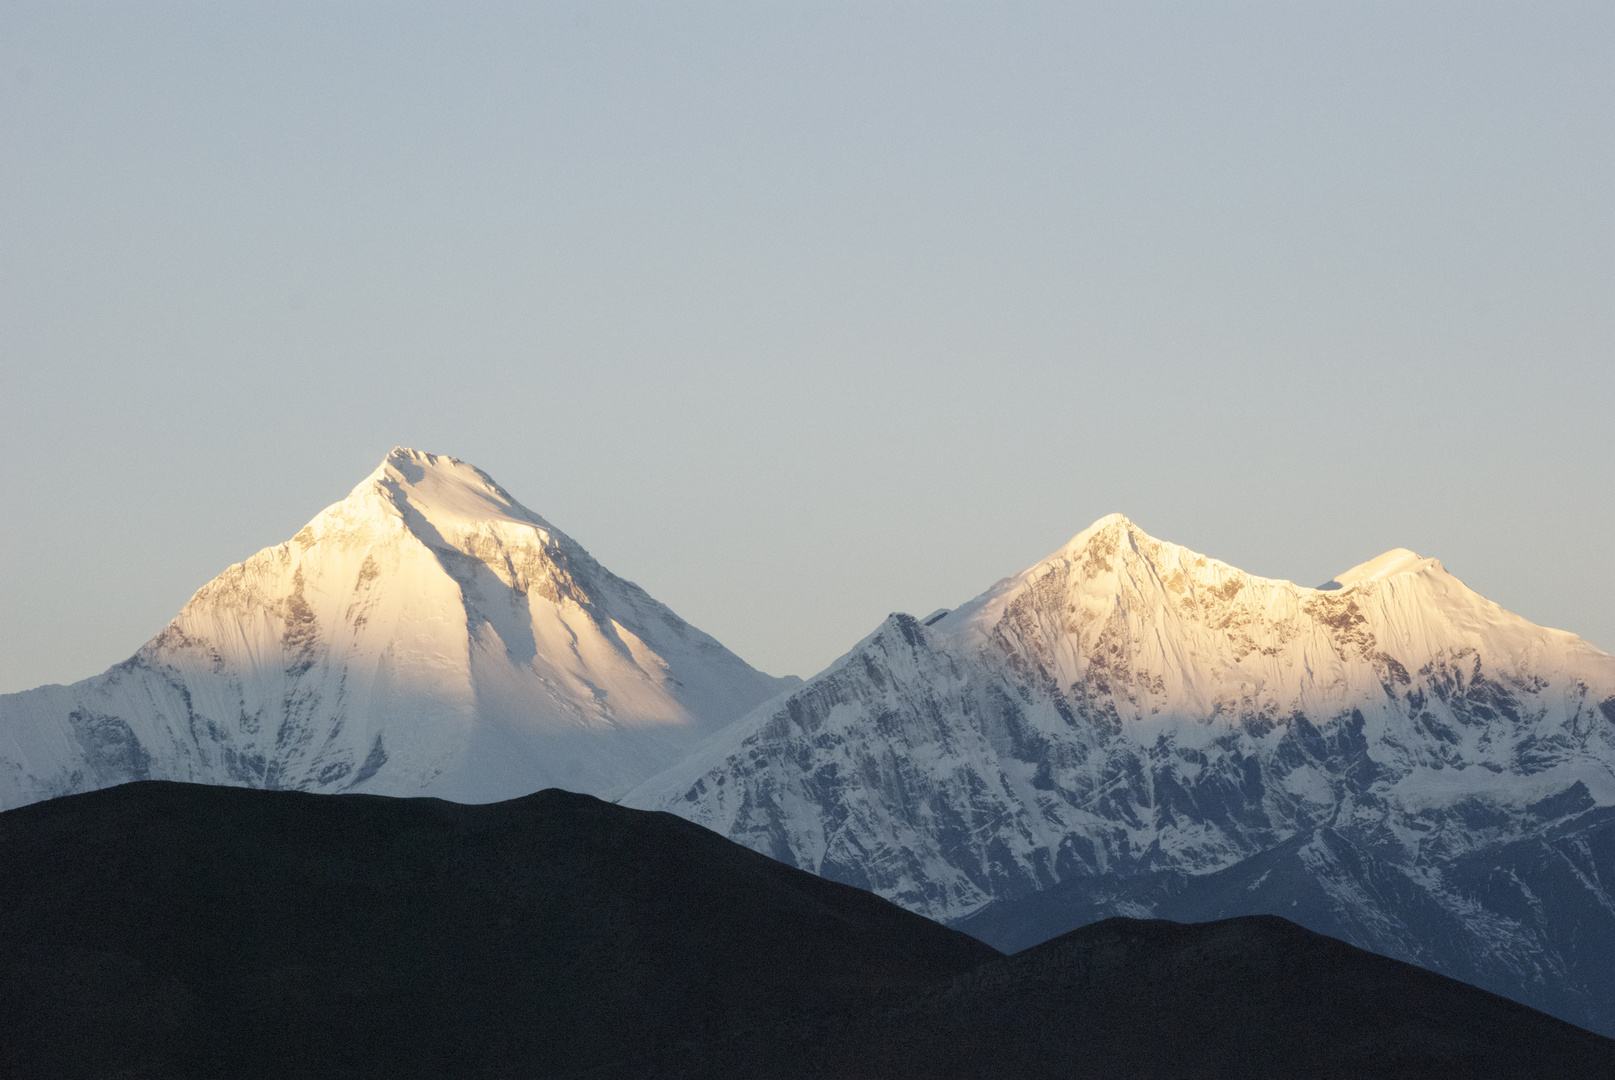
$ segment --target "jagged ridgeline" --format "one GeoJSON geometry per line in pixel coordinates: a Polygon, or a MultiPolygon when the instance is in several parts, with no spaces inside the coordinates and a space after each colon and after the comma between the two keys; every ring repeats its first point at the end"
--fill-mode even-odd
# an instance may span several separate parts
{"type": "Polygon", "coordinates": [[[799,679],[771,679],[592,558],[583,547],[516,501],[486,474],[459,460],[398,448],[343,501],[324,510],[294,537],[230,568],[199,590],[169,626],[127,661],[92,679],[0,697],[0,808],[148,778],[311,791],[427,794],[476,803],[520,795],[548,786],[609,795],[678,760],[696,742],[799,679]]]}
{"type": "Polygon", "coordinates": [[[1315,589],[1260,578],[1146,534],[1120,515],[1104,518],[1048,558],[956,610],[921,620],[896,614],[832,666],[629,794],[627,804],[674,811],[785,862],[861,887],[1015,949],[1109,915],[1209,918],[1273,911],[1368,948],[1473,981],[1608,1033],[1615,1029],[1615,660],[1572,635],[1536,626],[1475,594],[1434,560],[1396,549],[1315,589]]]}

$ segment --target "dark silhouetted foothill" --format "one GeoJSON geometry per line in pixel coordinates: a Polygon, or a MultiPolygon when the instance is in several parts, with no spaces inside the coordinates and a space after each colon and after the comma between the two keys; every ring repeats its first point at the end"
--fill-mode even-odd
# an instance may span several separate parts
{"type": "Polygon", "coordinates": [[[1265,917],[1196,926],[1111,919],[1010,958],[874,896],[779,864],[680,819],[555,790],[488,806],[146,782],[35,804],[0,815],[0,1076],[13,1077],[822,1077],[1347,1075],[1354,1076],[1615,1076],[1615,1043],[1481,991],[1265,917]]]}

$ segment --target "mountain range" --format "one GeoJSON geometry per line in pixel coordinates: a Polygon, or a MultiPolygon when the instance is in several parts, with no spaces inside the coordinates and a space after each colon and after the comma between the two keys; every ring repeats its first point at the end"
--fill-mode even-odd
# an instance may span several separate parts
{"type": "Polygon", "coordinates": [[[675,812],[785,862],[865,889],[1014,949],[1109,915],[1207,917],[1276,912],[1369,949],[1467,979],[1604,1032],[1615,1032],[1615,659],[1570,634],[1536,626],[1475,594],[1434,560],[1393,550],[1314,589],[1257,577],[1147,534],[1119,514],[1096,522],[1053,555],[959,608],[922,619],[895,614],[824,672],[723,731],[684,760],[628,793],[626,804],[675,812]]]}
{"type": "Polygon", "coordinates": [[[556,786],[676,814],[785,864],[861,889],[1015,951],[1114,916],[1195,920],[1276,914],[1366,949],[1469,981],[1597,1031],[1615,1034],[1615,659],[1570,634],[1536,626],[1475,594],[1435,561],[1398,548],[1314,588],[1254,576],[1147,534],[1119,514],[1102,519],[1052,555],[958,608],[919,619],[896,613],[830,667],[806,681],[767,677],[614,573],[468,463],[399,447],[370,477],[291,539],[221,573],[133,658],[87,681],[0,697],[0,808],[146,779],[493,802],[556,786]]]}

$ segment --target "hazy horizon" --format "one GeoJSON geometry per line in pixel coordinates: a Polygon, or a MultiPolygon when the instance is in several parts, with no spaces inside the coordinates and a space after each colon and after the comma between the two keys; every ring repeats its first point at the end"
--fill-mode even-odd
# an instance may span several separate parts
{"type": "Polygon", "coordinates": [[[1251,573],[1313,585],[1396,546],[1435,557],[1474,590],[1527,618],[1615,649],[1615,436],[1615,10],[1600,4],[1039,4],[1005,12],[964,5],[341,5],[254,6],[0,5],[0,446],[6,457],[0,544],[0,693],[91,676],[128,657],[224,567],[289,537],[402,444],[471,461],[603,561],[764,671],[811,676],[895,611],[952,607],[1033,563],[1106,513],[1251,573]]]}

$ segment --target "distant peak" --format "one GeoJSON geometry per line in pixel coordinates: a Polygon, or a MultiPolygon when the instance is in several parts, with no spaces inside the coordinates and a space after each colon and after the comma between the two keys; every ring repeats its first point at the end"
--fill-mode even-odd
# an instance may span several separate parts
{"type": "Polygon", "coordinates": [[[1074,554],[1102,536],[1116,537],[1134,533],[1151,540],[1155,539],[1119,513],[1108,513],[1103,517],[1068,540],[1063,550],[1064,554],[1074,554]]]}
{"type": "Polygon", "coordinates": [[[1137,529],[1135,525],[1121,513],[1111,513],[1102,517],[1080,532],[1066,545],[1067,549],[1076,550],[1093,538],[1107,531],[1118,529],[1137,529]]]}
{"type": "Polygon", "coordinates": [[[1424,558],[1409,549],[1397,548],[1386,552],[1373,559],[1358,565],[1338,575],[1320,589],[1339,589],[1364,582],[1381,580],[1396,575],[1419,571],[1433,566],[1440,567],[1438,560],[1424,558]]]}

